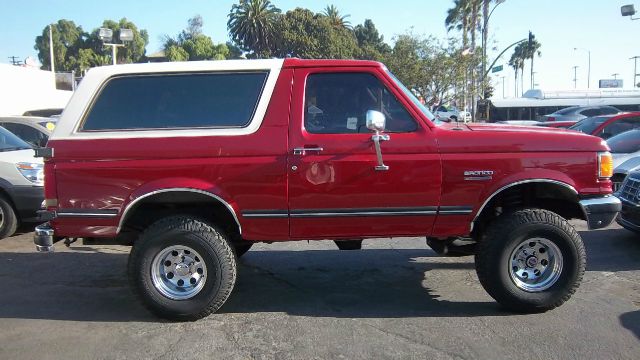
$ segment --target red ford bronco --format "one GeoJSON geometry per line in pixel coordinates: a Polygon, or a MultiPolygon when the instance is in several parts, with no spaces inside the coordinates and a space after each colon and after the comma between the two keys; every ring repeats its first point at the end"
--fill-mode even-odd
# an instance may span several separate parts
{"type": "Polygon", "coordinates": [[[127,270],[134,290],[146,307],[161,317],[181,320],[202,318],[219,309],[229,297],[236,281],[237,260],[256,242],[333,239],[340,249],[358,249],[363,238],[425,236],[433,249],[442,254],[462,250],[474,254],[478,278],[489,294],[505,307],[518,312],[541,312],[561,305],[576,291],[585,270],[585,250],[580,237],[567,219],[584,219],[591,229],[608,226],[620,209],[620,201],[611,195],[612,160],[606,145],[598,138],[574,132],[543,128],[449,123],[436,127],[432,113],[380,63],[367,61],[286,59],[121,65],[95,68],[88,73],[66,108],[46,148],[37,151],[45,158],[45,208],[40,215],[49,222],[37,227],[34,240],[39,251],[52,251],[54,241],[79,238],[130,240],[133,245],[127,270]],[[467,244],[455,248],[462,237],[467,244]]]}

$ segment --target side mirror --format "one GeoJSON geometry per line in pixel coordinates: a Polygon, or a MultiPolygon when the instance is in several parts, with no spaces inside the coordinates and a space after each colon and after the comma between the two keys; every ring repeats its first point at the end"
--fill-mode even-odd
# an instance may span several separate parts
{"type": "Polygon", "coordinates": [[[368,110],[366,114],[366,125],[368,129],[377,133],[381,132],[385,130],[386,120],[385,115],[379,111],[373,110],[368,110]]]}

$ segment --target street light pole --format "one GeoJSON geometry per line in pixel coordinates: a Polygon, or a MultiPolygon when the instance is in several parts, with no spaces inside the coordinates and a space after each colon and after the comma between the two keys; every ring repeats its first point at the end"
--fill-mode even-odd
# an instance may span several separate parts
{"type": "Polygon", "coordinates": [[[574,72],[574,80],[573,78],[574,85],[574,89],[578,88],[577,87],[577,68],[580,66],[573,66],[574,72]]]}
{"type": "Polygon", "coordinates": [[[588,90],[590,87],[590,68],[591,60],[590,51],[589,49],[579,48],[575,48],[574,46],[574,51],[581,50],[586,51],[588,54],[588,68],[587,85],[588,90]]]}
{"type": "Polygon", "coordinates": [[[53,24],[50,24],[49,27],[49,40],[50,54],[51,72],[55,74],[54,57],[53,43],[52,36],[52,28],[53,24]]]}
{"type": "Polygon", "coordinates": [[[501,77],[502,81],[502,95],[503,95],[502,97],[504,100],[505,96],[505,76],[503,76],[501,77]]]}
{"type": "Polygon", "coordinates": [[[637,87],[637,74],[637,59],[640,58],[640,56],[635,56],[628,59],[630,60],[634,59],[634,74],[633,79],[634,77],[634,82],[633,86],[634,88],[637,87]]]}
{"type": "Polygon", "coordinates": [[[501,4],[505,2],[505,0],[496,0],[495,4],[485,19],[483,19],[482,36],[482,72],[483,76],[481,80],[482,81],[481,86],[482,93],[482,97],[484,100],[486,90],[485,87],[485,78],[484,74],[485,74],[487,70],[486,65],[487,67],[487,62],[486,58],[487,54],[486,46],[487,48],[488,26],[489,20],[495,9],[501,4]]]}

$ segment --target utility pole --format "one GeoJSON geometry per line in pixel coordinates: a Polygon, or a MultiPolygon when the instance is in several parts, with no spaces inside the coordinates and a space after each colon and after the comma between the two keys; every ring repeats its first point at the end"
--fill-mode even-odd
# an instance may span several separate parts
{"type": "Polygon", "coordinates": [[[20,65],[20,60],[19,62],[18,57],[14,56],[10,56],[7,58],[11,59],[11,64],[14,65],[20,65]]]}
{"type": "Polygon", "coordinates": [[[574,85],[574,89],[578,88],[577,87],[577,68],[580,66],[573,66],[574,72],[574,80],[573,78],[574,85]]]}
{"type": "Polygon", "coordinates": [[[633,74],[634,81],[633,86],[634,88],[637,87],[637,74],[638,76],[637,69],[637,59],[640,58],[640,56],[635,56],[628,59],[630,60],[634,59],[634,76],[633,74]]]}
{"type": "MultiPolygon", "coordinates": [[[[51,71],[54,75],[55,74],[54,57],[53,43],[52,36],[52,28],[53,24],[50,24],[49,27],[49,39],[50,55],[51,71]]],[[[55,82],[55,77],[54,80],[55,82]]]]}

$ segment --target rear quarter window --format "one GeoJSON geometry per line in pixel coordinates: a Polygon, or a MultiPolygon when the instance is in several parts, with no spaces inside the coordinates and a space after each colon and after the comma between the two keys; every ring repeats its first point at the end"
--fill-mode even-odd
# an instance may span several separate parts
{"type": "Polygon", "coordinates": [[[99,93],[80,127],[80,131],[144,130],[153,129],[188,128],[232,128],[245,127],[250,123],[261,95],[268,73],[264,72],[230,73],[139,75],[117,77],[109,80],[99,93]]]}

